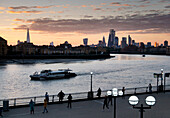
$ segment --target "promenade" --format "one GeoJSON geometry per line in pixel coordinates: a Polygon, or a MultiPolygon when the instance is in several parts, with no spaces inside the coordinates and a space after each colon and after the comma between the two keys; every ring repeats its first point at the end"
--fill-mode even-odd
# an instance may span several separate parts
{"type": "MultiPolygon", "coordinates": [[[[98,99],[96,100],[80,101],[72,103],[72,109],[68,109],[67,107],[67,103],[59,104],[52,104],[47,106],[49,112],[47,113],[42,114],[43,109],[43,105],[41,106],[35,106],[35,112],[34,114],[30,114],[29,107],[15,108],[11,109],[10,108],[8,112],[3,112],[3,118],[113,118],[113,106],[109,105],[109,109],[102,109],[104,99],[98,99]]],[[[154,96],[156,99],[156,104],[150,109],[145,110],[144,114],[144,118],[170,118],[170,92],[166,92],[166,93],[158,93],[149,94],[137,95],[140,101],[139,102],[138,107],[142,102],[146,107],[145,102],[145,98],[150,95],[154,96]]],[[[140,114],[139,110],[135,109],[133,109],[131,105],[128,102],[129,96],[125,96],[125,98],[119,97],[117,99],[117,118],[140,118],[140,114]]]]}

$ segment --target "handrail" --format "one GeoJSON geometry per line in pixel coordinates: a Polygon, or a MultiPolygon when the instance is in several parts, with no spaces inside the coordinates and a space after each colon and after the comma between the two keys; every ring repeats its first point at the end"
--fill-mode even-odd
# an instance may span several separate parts
{"type": "MultiPolygon", "coordinates": [[[[14,106],[27,105],[29,104],[31,98],[35,103],[36,104],[43,103],[45,96],[33,96],[31,97],[26,97],[14,98],[4,99],[0,99],[0,107],[3,106],[3,102],[5,101],[9,101],[9,106],[14,106]]],[[[129,88],[125,88],[125,95],[132,94],[146,93],[149,92],[148,87],[147,85],[147,87],[143,87],[129,88]]],[[[66,93],[64,99],[64,101],[67,101],[67,96],[70,94],[73,96],[73,100],[86,99],[87,99],[87,96],[88,92],[77,92],[79,93],[66,93]]],[[[58,96],[56,95],[49,95],[49,101],[50,103],[55,102],[59,101],[58,100],[58,96]]],[[[103,90],[101,94],[101,97],[104,97],[105,96],[107,91],[112,89],[107,89],[109,90],[103,90]]],[[[153,86],[152,89],[153,92],[157,92],[157,86],[153,86]]],[[[166,90],[170,90],[170,85],[166,85],[166,90]]],[[[97,91],[92,91],[94,92],[94,96],[96,97],[97,91]]],[[[121,89],[123,88],[119,89],[117,90],[123,90],[121,89]]]]}

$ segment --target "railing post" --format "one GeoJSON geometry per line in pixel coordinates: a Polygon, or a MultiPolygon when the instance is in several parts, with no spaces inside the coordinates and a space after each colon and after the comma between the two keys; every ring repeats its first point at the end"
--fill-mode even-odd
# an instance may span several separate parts
{"type": "Polygon", "coordinates": [[[14,106],[16,106],[16,99],[14,99],[14,106]]]}
{"type": "Polygon", "coordinates": [[[146,87],[146,94],[148,91],[148,87],[146,87]]]}
{"type": "Polygon", "coordinates": [[[135,88],[134,94],[136,94],[136,89],[138,88],[135,88]]]}
{"type": "Polygon", "coordinates": [[[54,102],[54,94],[52,97],[52,102],[54,102]]]}
{"type": "Polygon", "coordinates": [[[36,97],[34,97],[34,102],[36,105],[36,97]]]}

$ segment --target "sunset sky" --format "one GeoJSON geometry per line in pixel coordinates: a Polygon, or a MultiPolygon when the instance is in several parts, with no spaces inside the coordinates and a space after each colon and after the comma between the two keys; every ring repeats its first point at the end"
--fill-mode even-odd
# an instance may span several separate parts
{"type": "Polygon", "coordinates": [[[82,38],[89,38],[89,44],[97,44],[99,39],[100,41],[104,35],[107,43],[110,28],[116,30],[116,34],[119,38],[119,45],[122,37],[126,37],[129,35],[137,42],[152,42],[152,46],[156,41],[160,44],[167,40],[168,40],[170,44],[170,0],[0,0],[0,36],[7,40],[9,45],[16,45],[18,40],[22,41],[26,41],[26,27],[30,28],[30,38],[33,43],[37,45],[50,44],[53,40],[54,45],[58,45],[62,43],[66,40],[74,46],[78,45],[83,44],[82,38]]]}

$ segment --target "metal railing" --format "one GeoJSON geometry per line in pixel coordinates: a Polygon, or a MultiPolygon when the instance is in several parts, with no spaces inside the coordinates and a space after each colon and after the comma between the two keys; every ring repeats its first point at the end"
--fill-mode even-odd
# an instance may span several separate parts
{"type": "MultiPolygon", "coordinates": [[[[9,103],[10,108],[12,105],[12,107],[24,105],[29,105],[30,100],[32,99],[35,103],[36,104],[44,103],[43,102],[45,98],[45,94],[44,96],[38,96],[28,97],[18,98],[4,99],[0,99],[0,107],[2,107],[4,101],[8,101],[9,103]]],[[[148,93],[149,92],[148,87],[138,87],[136,88],[125,88],[125,95],[136,94],[148,93]]],[[[63,101],[67,101],[67,96],[70,94],[72,95],[74,101],[75,100],[88,99],[88,92],[81,92],[77,93],[74,93],[65,94],[65,96],[63,100],[63,101]]],[[[58,102],[59,100],[58,96],[56,95],[49,95],[49,102],[51,103],[58,102]]],[[[101,97],[104,97],[105,96],[107,91],[112,89],[107,89],[109,90],[103,90],[101,93],[101,97]]],[[[152,92],[157,92],[157,86],[153,86],[152,88],[152,92]]],[[[93,91],[94,95],[94,98],[97,98],[97,91],[93,91]]],[[[166,90],[170,90],[170,85],[167,85],[166,88],[166,90]]],[[[123,90],[121,89],[123,88],[119,89],[117,90],[123,90]]]]}

